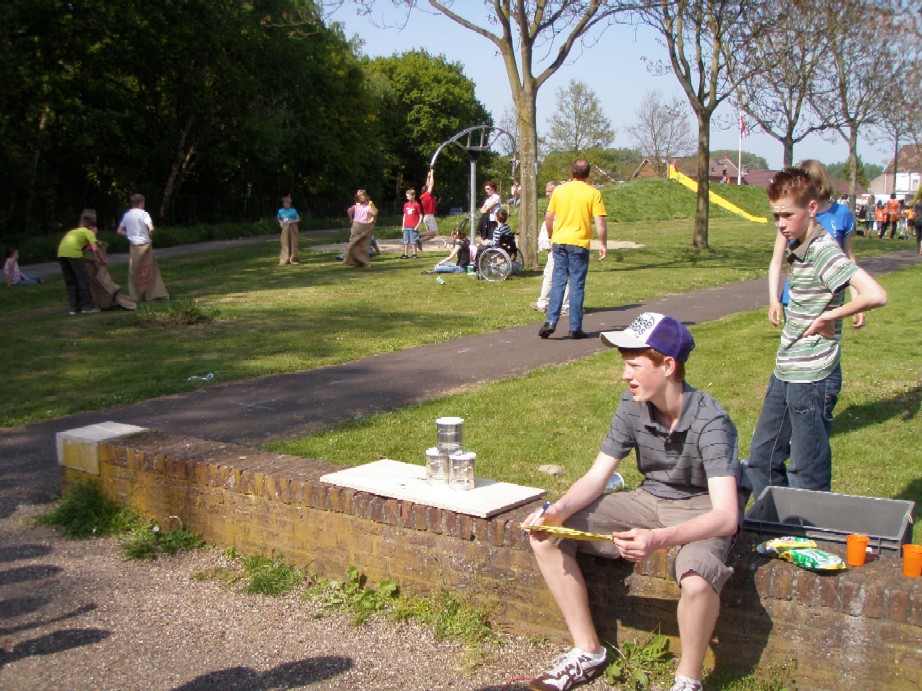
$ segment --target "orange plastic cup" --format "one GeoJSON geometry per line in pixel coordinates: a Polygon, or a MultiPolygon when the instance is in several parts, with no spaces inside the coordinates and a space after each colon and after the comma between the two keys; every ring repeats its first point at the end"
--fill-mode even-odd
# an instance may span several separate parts
{"type": "Polygon", "coordinates": [[[869,542],[869,537],[864,535],[851,534],[846,537],[847,543],[847,556],[846,560],[848,565],[854,567],[863,566],[865,562],[867,546],[869,542]]]}
{"type": "Polygon", "coordinates": [[[922,574],[922,545],[907,544],[903,546],[903,574],[908,577],[920,577],[922,574]]]}

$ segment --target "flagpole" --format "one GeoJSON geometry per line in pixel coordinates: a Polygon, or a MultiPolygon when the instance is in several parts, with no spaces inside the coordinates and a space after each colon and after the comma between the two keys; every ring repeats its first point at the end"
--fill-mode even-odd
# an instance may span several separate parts
{"type": "Polygon", "coordinates": [[[741,156],[742,150],[743,128],[743,117],[741,109],[739,109],[739,120],[738,135],[739,139],[738,154],[738,161],[737,170],[738,168],[737,185],[741,186],[741,156]]]}

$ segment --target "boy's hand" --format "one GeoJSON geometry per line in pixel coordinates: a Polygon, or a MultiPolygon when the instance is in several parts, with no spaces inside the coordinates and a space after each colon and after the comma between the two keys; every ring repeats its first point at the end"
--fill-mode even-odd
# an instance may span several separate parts
{"type": "Polygon", "coordinates": [[[783,308],[780,301],[772,301],[769,308],[768,316],[770,323],[774,326],[782,326],[784,322],[783,313],[784,315],[783,308]]]}
{"type": "Polygon", "coordinates": [[[804,336],[818,335],[824,338],[830,339],[834,337],[835,333],[835,319],[827,319],[826,315],[819,315],[804,333],[804,336]]]}
{"type": "Polygon", "coordinates": [[[619,550],[623,558],[632,562],[638,562],[642,560],[653,551],[657,549],[659,545],[654,532],[648,529],[634,529],[624,532],[616,532],[612,534],[612,541],[619,550]]]}
{"type": "MultiPolygon", "coordinates": [[[[537,525],[560,526],[564,523],[551,505],[542,517],[541,510],[537,510],[531,514],[523,521],[523,525],[537,525]]],[[[549,538],[549,534],[545,532],[532,531],[528,531],[529,538],[536,541],[541,542],[549,538]]]]}
{"type": "Polygon", "coordinates": [[[866,322],[866,315],[862,312],[860,313],[854,314],[852,318],[853,320],[854,329],[859,329],[864,326],[866,322]]]}

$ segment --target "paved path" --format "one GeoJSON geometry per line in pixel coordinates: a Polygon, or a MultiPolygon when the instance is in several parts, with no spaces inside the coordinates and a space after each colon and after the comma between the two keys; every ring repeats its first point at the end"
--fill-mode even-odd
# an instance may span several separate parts
{"type": "MultiPolygon", "coordinates": [[[[9,515],[20,502],[46,502],[60,490],[54,435],[59,431],[110,420],[199,438],[252,445],[307,434],[338,425],[346,421],[436,398],[478,383],[522,375],[532,370],[582,358],[603,348],[597,338],[580,341],[564,340],[565,328],[546,341],[536,336],[540,323],[537,317],[534,324],[373,356],[350,363],[290,374],[268,376],[234,383],[206,386],[194,392],[157,398],[132,405],[113,407],[5,430],[0,437],[0,516],[9,515]],[[494,349],[515,353],[514,361],[484,358],[476,368],[469,368],[457,354],[490,352],[494,349]]],[[[651,310],[675,315],[690,326],[767,306],[765,278],[666,297],[652,302],[587,313],[583,327],[591,334],[626,326],[640,312],[651,310]]],[[[922,263],[913,248],[862,260],[864,268],[876,275],[922,263]]]]}

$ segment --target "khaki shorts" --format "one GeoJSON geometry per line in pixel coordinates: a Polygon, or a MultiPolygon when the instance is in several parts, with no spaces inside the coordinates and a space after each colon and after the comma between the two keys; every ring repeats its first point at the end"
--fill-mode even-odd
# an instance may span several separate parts
{"type": "MultiPolygon", "coordinates": [[[[571,516],[565,523],[566,527],[586,531],[606,534],[637,528],[651,529],[677,525],[711,510],[710,496],[706,494],[683,500],[661,499],[640,488],[635,491],[606,494],[571,516]]],[[[734,536],[710,538],[680,546],[675,556],[673,577],[678,583],[688,572],[693,571],[705,579],[719,593],[734,571],[724,563],[734,542],[734,536]]],[[[620,558],[620,551],[611,542],[560,540],[558,544],[564,552],[573,555],[577,550],[612,558],[620,558]]]]}

